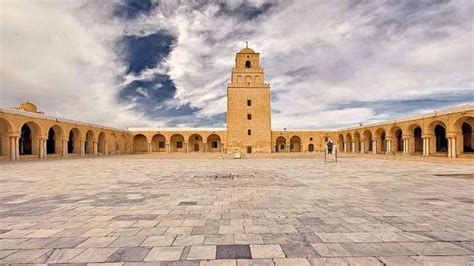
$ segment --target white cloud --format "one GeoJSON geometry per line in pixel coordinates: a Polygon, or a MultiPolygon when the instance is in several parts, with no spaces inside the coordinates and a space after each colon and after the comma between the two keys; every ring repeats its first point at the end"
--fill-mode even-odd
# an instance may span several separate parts
{"type": "Polygon", "coordinates": [[[116,126],[124,128],[131,125],[134,120],[147,118],[129,110],[115,100],[117,89],[116,79],[124,70],[124,66],[119,63],[112,47],[116,37],[121,34],[121,26],[113,23],[101,24],[99,10],[88,7],[84,2],[70,1],[41,1],[37,2],[25,1],[5,1],[1,3],[0,26],[0,106],[5,107],[14,106],[22,101],[29,100],[35,103],[48,114],[84,121],[116,126]]]}
{"type": "MultiPolygon", "coordinates": [[[[113,49],[113,43],[122,33],[145,35],[164,29],[173,33],[177,39],[164,63],[137,76],[126,76],[126,82],[150,77],[155,73],[167,73],[178,87],[175,99],[165,102],[169,107],[188,104],[199,110],[188,121],[179,124],[191,126],[201,119],[207,120],[226,111],[226,87],[234,61],[234,55],[248,39],[252,48],[261,53],[262,62],[275,99],[272,103],[274,127],[301,128],[316,128],[363,123],[391,117],[388,113],[378,113],[370,107],[350,107],[353,102],[370,102],[397,101],[473,92],[473,79],[472,4],[469,0],[435,4],[413,1],[398,2],[388,1],[358,2],[348,1],[298,1],[283,1],[272,10],[251,21],[235,15],[218,16],[218,4],[211,4],[195,7],[196,3],[162,2],[156,10],[133,21],[110,19],[110,5],[91,2],[77,4],[73,2],[2,2],[1,20],[1,73],[2,105],[12,105],[29,97],[50,113],[62,114],[67,117],[122,126],[167,124],[172,116],[153,123],[131,109],[116,102],[115,97],[120,84],[116,84],[116,77],[123,74],[124,69],[113,49]],[[346,109],[338,110],[343,103],[346,109]]],[[[265,1],[259,0],[249,3],[260,8],[265,1]]],[[[237,8],[240,2],[231,1],[230,10],[237,8]]],[[[427,108],[421,105],[413,114],[427,108]]]]}

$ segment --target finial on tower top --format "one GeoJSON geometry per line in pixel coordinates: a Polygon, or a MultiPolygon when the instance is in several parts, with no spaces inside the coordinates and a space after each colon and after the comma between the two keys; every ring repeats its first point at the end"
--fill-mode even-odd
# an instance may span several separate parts
{"type": "Polygon", "coordinates": [[[246,48],[248,48],[248,41],[246,41],[246,48]]]}

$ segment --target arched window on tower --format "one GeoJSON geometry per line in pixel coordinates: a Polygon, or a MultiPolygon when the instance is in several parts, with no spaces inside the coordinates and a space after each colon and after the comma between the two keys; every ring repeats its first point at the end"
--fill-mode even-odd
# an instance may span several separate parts
{"type": "Polygon", "coordinates": [[[245,68],[251,68],[251,61],[249,60],[248,59],[245,63],[245,68]]]}

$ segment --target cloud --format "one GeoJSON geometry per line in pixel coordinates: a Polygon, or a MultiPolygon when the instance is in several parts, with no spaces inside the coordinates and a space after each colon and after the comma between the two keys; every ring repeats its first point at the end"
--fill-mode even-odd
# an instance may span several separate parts
{"type": "Polygon", "coordinates": [[[111,2],[52,2],[34,4],[30,2],[2,2],[1,31],[1,105],[13,105],[26,98],[36,102],[48,112],[72,118],[121,126],[220,126],[225,124],[226,88],[234,62],[235,53],[249,40],[251,47],[261,54],[262,63],[272,90],[273,128],[334,128],[394,118],[460,104],[473,102],[472,21],[473,4],[469,1],[292,1],[130,1],[111,2]]]}
{"type": "Polygon", "coordinates": [[[124,72],[125,68],[112,48],[116,40],[122,33],[121,26],[112,22],[101,20],[101,13],[109,11],[102,8],[89,6],[86,2],[66,1],[32,2],[26,1],[2,1],[0,11],[0,59],[0,103],[2,107],[14,106],[22,101],[29,100],[37,104],[41,110],[50,115],[120,127],[124,128],[132,124],[136,119],[151,123],[145,116],[129,109],[128,104],[120,104],[116,99],[118,84],[117,78],[124,72]]]}

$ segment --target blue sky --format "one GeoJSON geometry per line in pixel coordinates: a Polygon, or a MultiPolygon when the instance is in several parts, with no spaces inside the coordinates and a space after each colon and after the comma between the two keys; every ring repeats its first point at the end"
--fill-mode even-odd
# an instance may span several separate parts
{"type": "Polygon", "coordinates": [[[0,107],[10,107],[25,99],[34,102],[47,114],[118,127],[216,127],[225,125],[226,88],[234,62],[235,53],[249,41],[250,47],[261,53],[262,63],[272,90],[273,128],[316,129],[343,127],[424,113],[474,102],[473,75],[473,5],[471,1],[424,0],[420,1],[316,1],[312,0],[284,1],[163,1],[141,0],[106,1],[40,1],[36,2],[1,0],[0,5],[0,107]]]}

